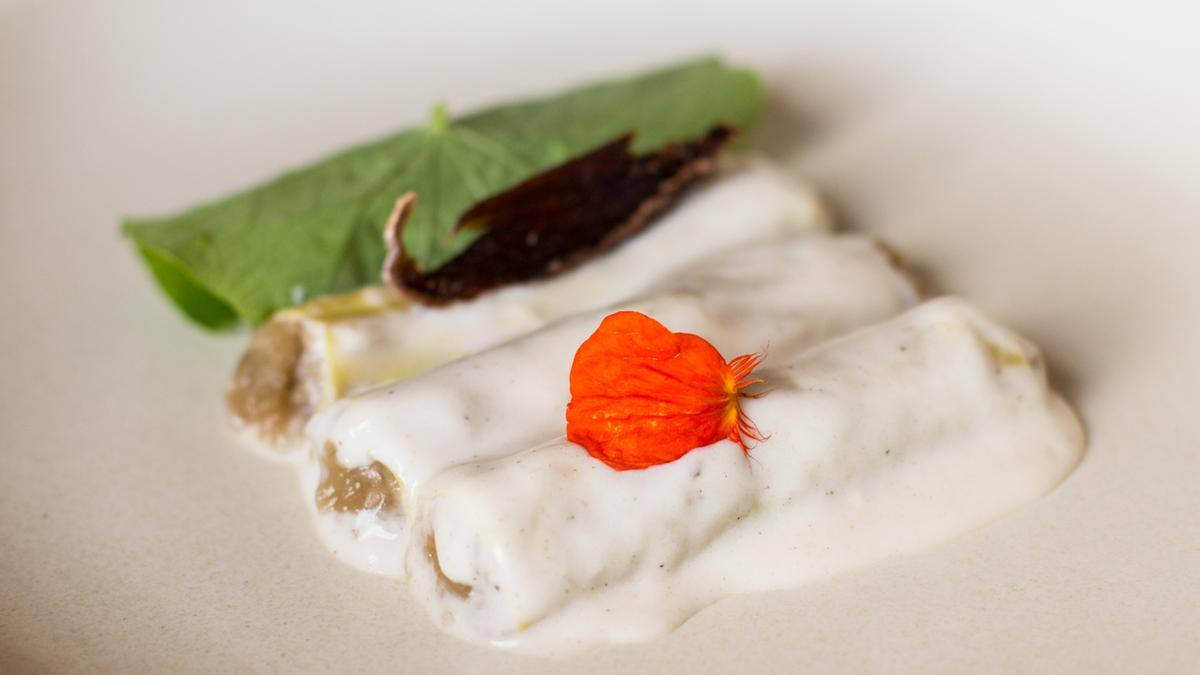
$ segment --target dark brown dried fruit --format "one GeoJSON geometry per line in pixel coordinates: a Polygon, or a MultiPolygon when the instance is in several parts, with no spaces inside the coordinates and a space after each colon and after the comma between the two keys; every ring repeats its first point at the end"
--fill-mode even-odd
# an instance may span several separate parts
{"type": "Polygon", "coordinates": [[[416,201],[415,193],[407,193],[398,200],[385,233],[388,254],[383,273],[384,281],[421,302],[437,305],[468,298],[505,285],[538,279],[561,273],[614,246],[645,228],[656,216],[675,203],[688,187],[715,169],[717,156],[734,135],[731,127],[719,125],[697,140],[670,144],[653,153],[633,157],[628,150],[634,134],[626,134],[597,149],[536,176],[467,210],[455,227],[484,229],[484,233],[459,255],[435,271],[421,272],[404,252],[401,242],[403,226],[416,201]]]}

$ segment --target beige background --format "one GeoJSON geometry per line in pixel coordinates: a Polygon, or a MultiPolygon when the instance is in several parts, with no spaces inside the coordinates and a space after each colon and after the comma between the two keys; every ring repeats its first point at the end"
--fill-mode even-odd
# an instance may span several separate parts
{"type": "Polygon", "coordinates": [[[302,2],[144,2],[6,2],[0,9],[0,509],[0,671],[555,671],[909,671],[1176,672],[1196,669],[1200,651],[1200,268],[1200,25],[1194,3],[970,4],[777,3],[491,2],[484,5],[302,2]],[[121,214],[169,211],[238,187],[341,146],[421,119],[435,99],[459,110],[499,97],[537,91],[710,48],[763,69],[775,93],[764,148],[828,189],[849,225],[887,237],[928,273],[936,288],[964,294],[1040,342],[1090,428],[1091,444],[1084,463],[1054,494],[1002,520],[938,548],[799,590],[722,601],[659,643],[599,650],[565,662],[522,659],[461,644],[436,632],[395,584],[344,568],[323,550],[307,524],[291,472],[239,450],[224,430],[219,391],[245,336],[205,334],[186,324],[158,295],[115,228],[121,214]]]}

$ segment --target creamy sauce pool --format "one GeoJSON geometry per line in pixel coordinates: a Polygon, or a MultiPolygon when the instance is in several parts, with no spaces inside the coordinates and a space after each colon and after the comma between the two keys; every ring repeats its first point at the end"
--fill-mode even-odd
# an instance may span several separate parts
{"type": "Polygon", "coordinates": [[[321,536],[340,558],[370,571],[407,579],[416,597],[440,626],[464,639],[538,653],[557,653],[601,643],[652,640],[724,595],[790,587],[940,541],[986,522],[1052,488],[1078,461],[1084,441],[1071,410],[1048,389],[1037,349],[959,300],[945,299],[918,305],[915,288],[884,251],[867,239],[802,233],[803,227],[784,227],[697,255],[660,278],[643,280],[638,297],[601,310],[576,313],[532,333],[408,379],[335,402],[312,419],[306,431],[312,450],[302,474],[321,536]],[[729,441],[696,450],[675,462],[642,471],[616,472],[563,439],[570,362],[576,348],[612,309],[638,309],[676,330],[702,334],[727,356],[769,347],[767,396],[746,401],[746,412],[769,437],[747,457],[729,441]]]}

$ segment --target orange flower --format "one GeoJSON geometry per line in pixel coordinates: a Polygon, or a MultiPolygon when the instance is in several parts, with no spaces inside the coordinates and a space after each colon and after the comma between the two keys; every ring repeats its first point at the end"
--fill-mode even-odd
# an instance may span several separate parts
{"type": "Polygon", "coordinates": [[[624,311],[606,316],[596,331],[578,348],[570,373],[571,400],[567,409],[567,439],[584,447],[593,456],[618,470],[639,469],[673,461],[692,450],[727,438],[748,451],[747,439],[761,441],[764,437],[741,412],[740,402],[745,386],[763,381],[749,376],[765,355],[745,354],[726,362],[712,344],[693,334],[673,333],[652,318],[638,312],[624,311]]]}

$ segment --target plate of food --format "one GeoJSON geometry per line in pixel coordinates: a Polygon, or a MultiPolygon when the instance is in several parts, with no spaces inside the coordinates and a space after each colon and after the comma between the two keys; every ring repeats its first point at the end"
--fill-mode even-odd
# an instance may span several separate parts
{"type": "MultiPolygon", "coordinates": [[[[5,425],[11,440],[0,498],[4,536],[0,661],[15,671],[808,671],[1187,669],[1200,633],[1200,530],[1189,374],[1198,366],[1194,219],[1200,208],[1181,179],[1200,157],[1186,130],[1200,99],[1175,87],[1180,54],[1200,65],[1200,55],[1172,21],[1098,13],[1086,28],[1052,13],[1042,28],[1015,26],[1017,10],[939,13],[917,46],[909,15],[830,8],[753,9],[733,22],[747,33],[727,36],[715,15],[695,26],[723,50],[695,56],[696,35],[622,54],[604,69],[586,58],[595,42],[584,16],[563,20],[580,39],[549,63],[553,30],[541,22],[472,45],[503,68],[486,77],[458,55],[379,94],[386,59],[417,59],[422,46],[373,42],[399,9],[373,17],[305,8],[288,34],[261,34],[252,9],[112,7],[131,22],[116,29],[52,4],[8,9],[5,73],[17,104],[2,118],[16,158],[3,189],[10,222],[7,309],[5,425]],[[1144,28],[1147,47],[1132,63],[1094,38],[1144,28]],[[224,56],[202,58],[199,35],[230,25],[224,56]],[[67,30],[80,48],[49,53],[38,36],[67,30]],[[1053,40],[1069,24],[1089,58],[1053,40]],[[861,24],[857,48],[825,30],[861,24]],[[336,33],[336,50],[309,49],[307,37],[336,33]],[[782,26],[809,19],[801,49],[782,26]],[[992,49],[1016,37],[1028,48],[1021,55],[992,49]]],[[[447,9],[422,8],[414,16],[444,27],[447,9]]],[[[484,36],[490,9],[463,20],[484,36]]]]}

